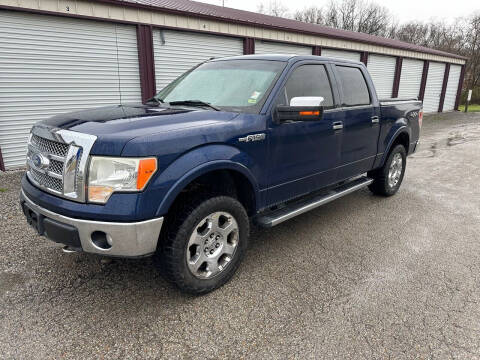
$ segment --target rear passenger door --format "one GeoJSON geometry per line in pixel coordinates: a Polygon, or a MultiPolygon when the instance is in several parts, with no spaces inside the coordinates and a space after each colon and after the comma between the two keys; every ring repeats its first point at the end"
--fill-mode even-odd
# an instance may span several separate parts
{"type": "Polygon", "coordinates": [[[372,169],[377,151],[378,140],[380,128],[378,110],[378,106],[375,94],[371,92],[366,80],[368,75],[363,67],[354,65],[342,65],[338,64],[334,66],[336,79],[339,86],[341,100],[340,115],[339,120],[342,121],[343,129],[339,130],[342,134],[342,142],[340,160],[340,166],[338,170],[338,180],[341,181],[366,172],[372,169]]]}
{"type": "Polygon", "coordinates": [[[315,121],[287,121],[277,124],[272,120],[269,127],[269,155],[268,159],[269,173],[267,200],[269,204],[278,203],[307,193],[335,182],[336,178],[336,171],[340,158],[340,135],[333,129],[336,113],[331,112],[335,105],[331,82],[332,74],[327,64],[307,62],[299,64],[290,71],[279,92],[272,108],[272,114],[277,105],[288,105],[293,97],[300,97],[311,96],[324,98],[323,105],[325,109],[323,119],[315,121]]]}

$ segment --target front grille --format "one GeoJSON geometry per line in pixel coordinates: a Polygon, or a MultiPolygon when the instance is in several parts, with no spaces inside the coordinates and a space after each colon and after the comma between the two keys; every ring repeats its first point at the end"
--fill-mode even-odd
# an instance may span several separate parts
{"type": "Polygon", "coordinates": [[[40,137],[32,133],[28,148],[27,156],[28,172],[32,180],[38,185],[48,191],[56,193],[63,194],[63,170],[66,157],[68,153],[69,145],[64,143],[58,142],[40,137]],[[32,163],[33,157],[38,152],[49,159],[49,164],[47,168],[39,169],[32,163]]]}
{"type": "Polygon", "coordinates": [[[85,186],[86,172],[89,154],[96,140],[96,136],[62,129],[48,129],[43,125],[33,126],[31,135],[28,143],[27,162],[27,175],[32,183],[43,190],[68,199],[79,202],[85,202],[86,198],[85,186]]]}
{"type": "Polygon", "coordinates": [[[50,140],[42,138],[36,135],[32,135],[31,142],[32,145],[41,152],[46,154],[50,154],[62,157],[66,157],[68,152],[69,145],[64,143],[57,142],[50,140]]]}
{"type": "Polygon", "coordinates": [[[60,193],[62,193],[63,189],[63,181],[59,179],[50,176],[44,173],[38,171],[33,168],[30,168],[29,171],[35,182],[36,182],[42,186],[43,186],[49,190],[60,193]]]}

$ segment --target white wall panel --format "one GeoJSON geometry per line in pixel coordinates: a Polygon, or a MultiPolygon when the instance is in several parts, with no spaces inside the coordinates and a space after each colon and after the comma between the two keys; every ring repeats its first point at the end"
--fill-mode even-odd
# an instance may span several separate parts
{"type": "Polygon", "coordinates": [[[312,55],[312,51],[313,51],[312,47],[308,46],[304,46],[292,44],[271,42],[265,41],[255,40],[255,54],[268,54],[299,55],[312,55]]]}
{"type": "Polygon", "coordinates": [[[321,55],[326,57],[337,58],[355,61],[360,61],[361,56],[359,52],[340,50],[334,49],[322,48],[321,55]]]}
{"type": "Polygon", "coordinates": [[[157,91],[163,88],[178,77],[193,67],[213,57],[226,57],[243,55],[243,40],[239,38],[203,34],[199,33],[164,30],[154,30],[153,35],[155,62],[155,67],[157,91]]]}
{"type": "Polygon", "coordinates": [[[395,74],[396,62],[396,58],[394,57],[385,56],[373,54],[368,55],[368,63],[367,67],[369,72],[371,76],[376,89],[377,95],[379,99],[391,98],[392,96],[393,86],[395,74]]]}
{"type": "Polygon", "coordinates": [[[404,58],[403,60],[400,80],[399,89],[399,98],[418,98],[420,90],[423,71],[424,61],[404,58]]]}
{"type": "Polygon", "coordinates": [[[445,96],[443,111],[450,111],[454,110],[460,78],[461,72],[461,66],[457,65],[451,65],[449,75],[445,96]]]}
{"type": "Polygon", "coordinates": [[[0,11],[0,143],[6,167],[11,168],[23,166],[25,162],[26,143],[30,128],[36,122],[58,114],[100,106],[113,105],[122,102],[141,101],[141,97],[135,27],[94,21],[5,11],[0,11]]]}
{"type": "Polygon", "coordinates": [[[429,66],[423,104],[424,111],[425,113],[432,112],[437,112],[438,110],[442,88],[445,69],[445,64],[441,63],[431,62],[429,66]]]}

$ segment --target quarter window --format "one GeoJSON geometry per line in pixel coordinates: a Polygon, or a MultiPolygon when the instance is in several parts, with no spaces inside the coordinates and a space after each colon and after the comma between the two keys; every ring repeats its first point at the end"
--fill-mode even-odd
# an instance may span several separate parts
{"type": "Polygon", "coordinates": [[[364,77],[361,70],[355,67],[339,66],[337,64],[336,68],[339,75],[344,97],[342,106],[350,106],[369,105],[371,101],[369,91],[364,77]]]}

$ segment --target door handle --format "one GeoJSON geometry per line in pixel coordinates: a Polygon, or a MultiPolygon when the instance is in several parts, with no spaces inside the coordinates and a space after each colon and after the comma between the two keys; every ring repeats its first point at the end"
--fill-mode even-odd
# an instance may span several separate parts
{"type": "Polygon", "coordinates": [[[378,116],[374,116],[371,118],[371,122],[374,124],[380,123],[379,122],[379,118],[378,116]]]}
{"type": "Polygon", "coordinates": [[[337,122],[333,122],[333,130],[339,130],[343,129],[343,122],[339,121],[337,122]]]}

